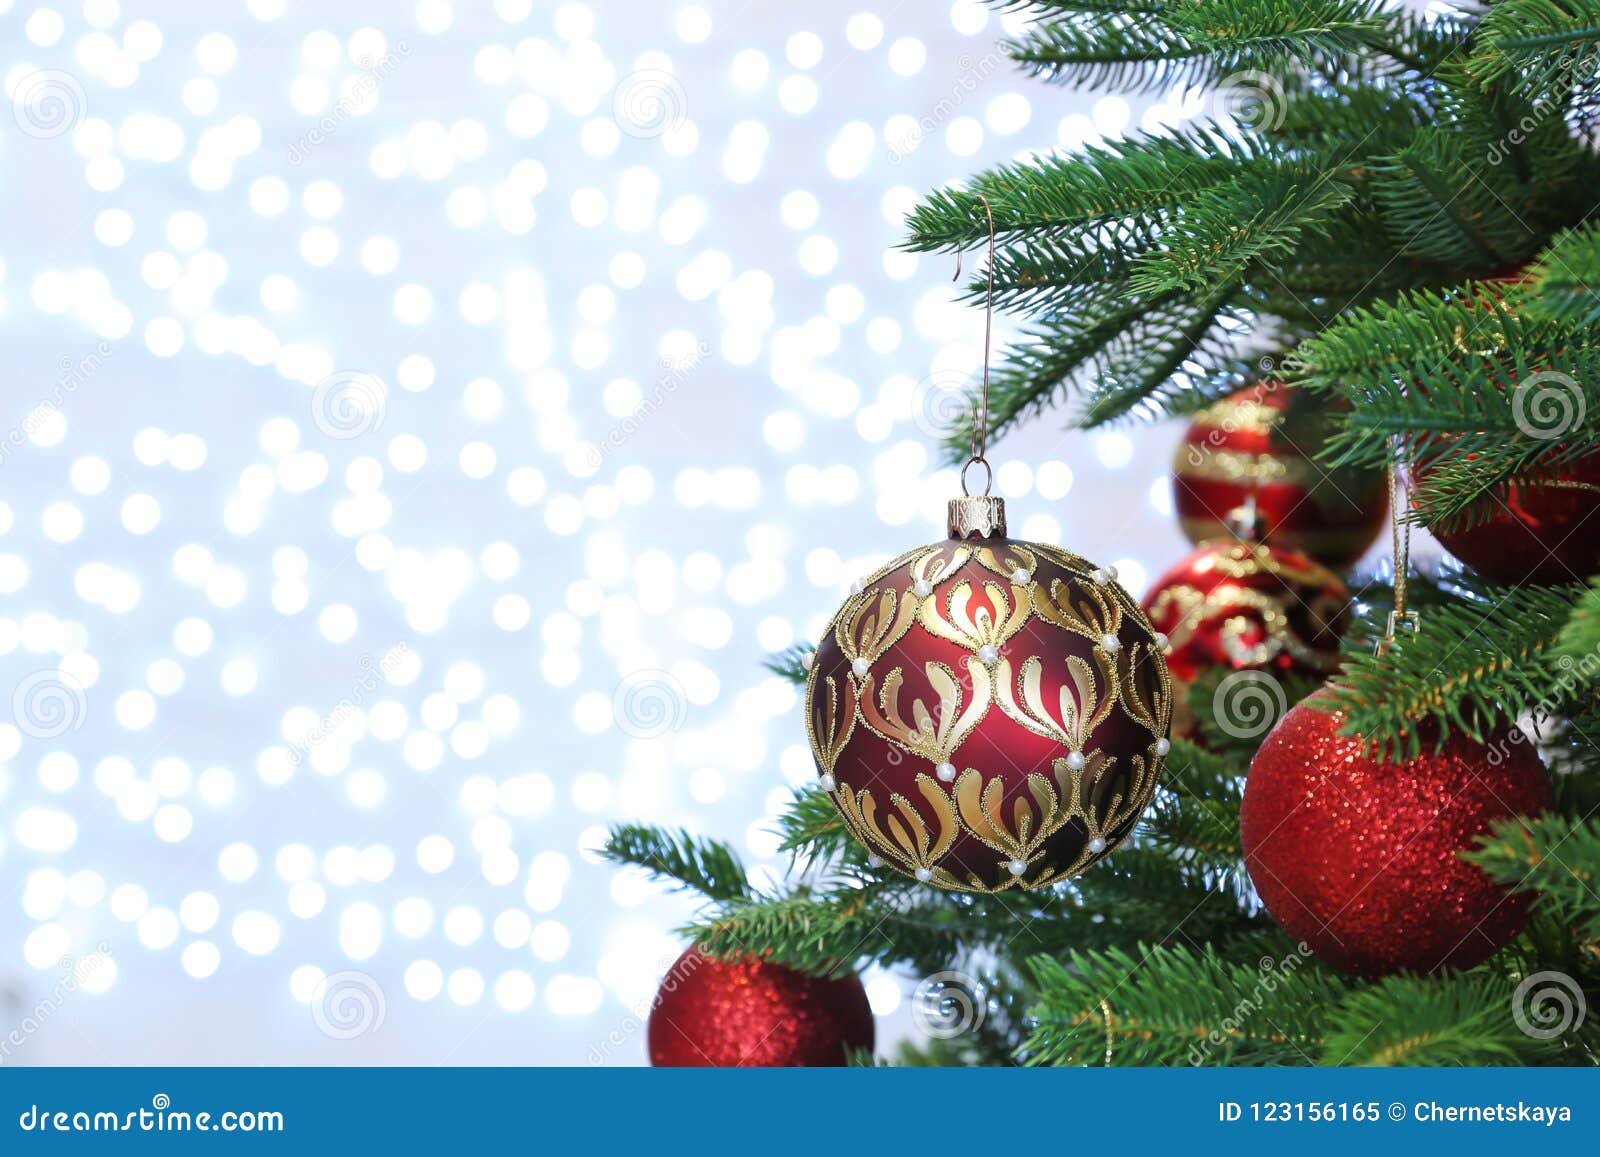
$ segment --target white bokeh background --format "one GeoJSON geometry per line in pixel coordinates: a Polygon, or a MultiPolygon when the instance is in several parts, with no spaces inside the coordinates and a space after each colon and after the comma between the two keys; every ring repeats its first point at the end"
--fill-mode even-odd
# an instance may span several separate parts
{"type": "MultiPolygon", "coordinates": [[[[1007,20],[976,2],[374,2],[1,3],[0,330],[5,346],[0,516],[0,961],[0,1063],[640,1063],[643,1037],[631,1024],[675,953],[686,902],[592,859],[607,824],[625,818],[681,825],[731,839],[763,878],[780,871],[769,820],[811,773],[793,689],[761,668],[765,654],[815,635],[854,577],[903,547],[936,537],[954,478],[933,452],[927,416],[978,364],[983,319],[955,301],[952,261],[893,251],[919,192],[1032,149],[1064,148],[1199,108],[1069,93],[1020,77],[995,52],[1007,20]]],[[[1015,529],[1116,565],[1135,591],[1184,548],[1165,503],[1173,427],[1065,436],[1052,414],[993,454],[1015,529]]],[[[903,1030],[902,976],[867,977],[886,1035],[903,1030]]]]}

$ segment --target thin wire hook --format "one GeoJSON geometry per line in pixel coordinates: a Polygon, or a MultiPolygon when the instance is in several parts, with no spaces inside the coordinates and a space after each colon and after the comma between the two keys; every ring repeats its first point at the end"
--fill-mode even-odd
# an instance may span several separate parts
{"type": "MultiPolygon", "coordinates": [[[[980,463],[989,471],[989,460],[983,455],[989,453],[989,346],[994,336],[995,314],[995,212],[985,195],[977,194],[984,206],[984,215],[989,221],[989,289],[984,297],[984,382],[979,406],[974,406],[971,456],[962,468],[962,493],[966,493],[966,470],[980,463]]],[[[950,278],[954,283],[962,279],[962,249],[955,252],[955,277],[950,278]]],[[[989,493],[990,483],[986,481],[983,494],[989,493]]],[[[993,475],[990,471],[986,476],[992,482],[993,475]]]]}

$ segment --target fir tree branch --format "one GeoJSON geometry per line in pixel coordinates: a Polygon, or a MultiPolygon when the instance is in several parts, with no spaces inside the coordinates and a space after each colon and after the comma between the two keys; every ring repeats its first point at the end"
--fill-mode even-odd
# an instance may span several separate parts
{"type": "Polygon", "coordinates": [[[1144,838],[1153,847],[1208,874],[1212,878],[1242,884],[1242,853],[1239,836],[1238,812],[1243,790],[1245,765],[1184,740],[1175,740],[1164,766],[1162,788],[1144,820],[1144,838]]]}
{"type": "Polygon", "coordinates": [[[1183,212],[1162,233],[1162,250],[1142,260],[1129,285],[1133,292],[1152,295],[1170,291],[1198,292],[1206,287],[1239,282],[1253,263],[1279,259],[1292,252],[1306,235],[1328,229],[1333,213],[1351,202],[1355,191],[1334,173],[1289,169],[1248,176],[1231,185],[1197,193],[1183,212]]]}
{"type": "Polygon", "coordinates": [[[1063,1065],[1310,1065],[1323,1046],[1325,1012],[1346,990],[1348,983],[1291,948],[1257,962],[1238,963],[1220,958],[1212,949],[1139,947],[1134,954],[1120,948],[1094,953],[1072,952],[1065,961],[1037,957],[1029,962],[1040,997],[1032,1012],[1035,1025],[1027,1046],[1029,1063],[1063,1065]]]}
{"type": "Polygon", "coordinates": [[[1479,848],[1462,854],[1462,858],[1481,867],[1492,879],[1513,888],[1540,893],[1539,904],[1556,906],[1564,923],[1585,940],[1600,938],[1600,818],[1576,819],[1568,816],[1550,815],[1534,819],[1512,818],[1496,822],[1491,833],[1479,838],[1479,848]]]}
{"type": "Polygon", "coordinates": [[[1363,0],[1173,0],[1135,16],[1094,6],[1037,23],[1028,33],[1005,47],[1013,59],[1040,76],[1077,88],[1115,88],[1127,91],[1154,91],[1177,83],[1212,84],[1239,73],[1282,72],[1320,59],[1339,61],[1376,47],[1390,47],[1391,22],[1376,4],[1363,0]]]}
{"type": "Polygon", "coordinates": [[[736,853],[725,844],[693,835],[686,831],[674,831],[635,824],[613,826],[601,857],[614,864],[643,868],[659,879],[664,879],[716,901],[747,900],[753,898],[744,867],[736,853]]]}
{"type": "Polygon", "coordinates": [[[1502,0],[1485,10],[1468,68],[1481,83],[1508,80],[1547,103],[1559,103],[1574,83],[1592,87],[1600,61],[1600,4],[1592,0],[1502,0]]]}
{"type": "Polygon", "coordinates": [[[808,679],[810,664],[815,648],[804,644],[795,644],[782,651],[771,654],[764,660],[763,665],[767,670],[798,685],[803,685],[808,679]]]}
{"type": "Polygon", "coordinates": [[[1551,687],[1546,660],[1582,588],[1571,585],[1539,588],[1472,588],[1469,593],[1444,597],[1422,611],[1420,630],[1400,633],[1381,657],[1372,653],[1369,640],[1381,634],[1381,608],[1368,608],[1362,623],[1345,638],[1342,673],[1327,685],[1329,694],[1312,702],[1337,707],[1348,715],[1342,733],[1363,736],[1383,750],[1409,758],[1420,753],[1419,722],[1427,718],[1438,725],[1438,742],[1454,731],[1483,742],[1502,737],[1508,721],[1526,713],[1542,716],[1562,713],[1581,689],[1551,687]]]}
{"type": "Polygon", "coordinates": [[[1396,1066],[1510,1065],[1546,1063],[1560,1054],[1561,1043],[1534,1039],[1519,1028],[1512,1014],[1515,980],[1480,969],[1472,973],[1438,978],[1394,976],[1348,992],[1329,1018],[1329,1031],[1318,1061],[1323,1065],[1396,1066]]]}
{"type": "Polygon", "coordinates": [[[1537,314],[1553,320],[1571,323],[1584,329],[1600,325],[1600,224],[1589,224],[1562,233],[1555,238],[1529,272],[1530,278],[1538,283],[1541,292],[1529,302],[1529,308],[1537,314]]]}

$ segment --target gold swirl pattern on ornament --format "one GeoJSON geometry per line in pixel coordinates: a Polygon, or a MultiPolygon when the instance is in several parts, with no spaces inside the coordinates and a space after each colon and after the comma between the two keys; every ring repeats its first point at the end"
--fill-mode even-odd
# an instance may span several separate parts
{"type": "Polygon", "coordinates": [[[891,588],[868,587],[847,606],[839,619],[836,638],[841,650],[852,662],[860,658],[870,664],[883,655],[908,632],[917,617],[918,601],[910,591],[901,592],[891,588]]]}
{"type": "Polygon", "coordinates": [[[915,783],[933,815],[936,832],[930,833],[928,823],[912,803],[899,793],[890,793],[890,803],[894,811],[885,816],[880,825],[876,802],[867,788],[855,793],[846,785],[835,786],[833,798],[849,830],[864,845],[877,851],[885,860],[899,865],[912,874],[921,868],[954,881],[956,877],[937,864],[948,852],[962,831],[950,798],[931,776],[918,774],[915,783]]]}
{"type": "Polygon", "coordinates": [[[1012,583],[1009,592],[998,583],[986,582],[983,590],[990,606],[973,608],[974,592],[970,582],[963,580],[956,584],[944,599],[943,614],[938,596],[923,600],[918,607],[917,618],[921,625],[937,637],[976,652],[987,646],[999,648],[1021,628],[1027,619],[1030,602],[1028,587],[1012,583]]]}
{"type": "Polygon", "coordinates": [[[1198,461],[1191,457],[1175,464],[1175,473],[1181,478],[1208,481],[1267,483],[1289,483],[1311,488],[1321,481],[1322,474],[1315,464],[1305,459],[1218,449],[1209,451],[1198,461]]]}
{"type": "Polygon", "coordinates": [[[938,722],[920,696],[911,701],[911,722],[905,720],[900,702],[904,679],[903,669],[896,667],[887,674],[875,703],[872,693],[873,674],[869,673],[861,683],[860,710],[867,727],[896,746],[935,764],[947,762],[952,754],[984,717],[991,698],[991,675],[985,665],[969,657],[966,668],[973,690],[972,699],[963,712],[962,684],[950,667],[940,662],[928,662],[923,667],[929,683],[938,697],[938,722]]]}
{"type": "Polygon", "coordinates": [[[1211,559],[1214,569],[1225,576],[1234,579],[1251,578],[1261,574],[1268,574],[1289,585],[1313,589],[1318,589],[1337,581],[1336,577],[1319,563],[1306,557],[1303,562],[1295,561],[1294,555],[1273,551],[1262,545],[1250,546],[1237,544],[1230,550],[1215,553],[1211,559]]]}
{"type": "Polygon", "coordinates": [[[1122,610],[1114,597],[1108,597],[1101,584],[1093,583],[1074,589],[1058,578],[1049,583],[1048,595],[1043,586],[1036,584],[1032,588],[1033,608],[1040,618],[1056,626],[1099,643],[1104,637],[1117,635],[1122,621],[1122,610]]]}
{"type": "Polygon", "coordinates": [[[1038,656],[1030,656],[1023,663],[1013,688],[1009,661],[1002,658],[997,669],[996,687],[998,704],[1003,712],[1027,730],[1052,740],[1072,752],[1081,753],[1089,736],[1108,716],[1118,702],[1119,681],[1110,655],[1097,647],[1094,659],[1106,680],[1107,692],[1103,697],[1088,662],[1078,655],[1069,655],[1066,659],[1068,678],[1060,687],[1056,714],[1052,714],[1044,699],[1042,684],[1043,660],[1038,656]]]}
{"type": "Polygon", "coordinates": [[[1227,433],[1242,432],[1268,435],[1282,423],[1282,412],[1279,408],[1255,399],[1223,399],[1200,411],[1195,416],[1194,425],[1203,428],[1220,429],[1227,433]]]}
{"type": "Polygon", "coordinates": [[[955,753],[996,704],[1017,724],[1066,748],[1069,755],[1052,762],[1052,776],[1030,773],[1026,793],[1005,804],[1005,777],[966,767],[949,789],[925,772],[915,776],[917,802],[892,792],[884,814],[870,789],[837,782],[831,795],[851,835],[897,869],[949,890],[983,893],[1040,887],[1071,877],[1111,851],[1110,836],[1126,829],[1147,808],[1159,781],[1161,743],[1173,714],[1172,682],[1146,613],[1119,584],[1093,581],[1094,567],[1079,556],[1042,544],[992,546],[946,543],[907,552],[878,570],[838,614],[832,629],[848,659],[878,660],[918,622],[933,635],[975,653],[985,646],[999,648],[1035,617],[1058,629],[1096,641],[1093,659],[1069,655],[1056,703],[1045,703],[1043,658],[1030,655],[1015,673],[1004,655],[991,667],[969,654],[965,680],[949,665],[932,661],[923,666],[933,698],[905,701],[905,672],[897,666],[881,678],[870,669],[861,679],[825,677],[814,666],[808,680],[808,737],[820,768],[832,776],[858,725],[899,749],[935,765],[951,764],[955,753]],[[1101,750],[1083,751],[1094,730],[1118,707],[1152,736],[1143,754],[1129,757],[1123,767],[1101,750]],[[941,863],[964,833],[997,853],[993,885],[969,868],[962,878],[941,863]],[[982,583],[989,607],[977,606],[971,580],[918,598],[916,584],[942,585],[970,559],[1009,581],[982,583]],[[1042,864],[1045,842],[1070,822],[1080,826],[1087,838],[1072,863],[1042,864]],[[1041,561],[1055,564],[1085,583],[1080,591],[1056,577],[1048,584],[1014,581],[1018,569],[1034,574],[1041,561]],[[1109,649],[1100,644],[1129,620],[1150,638],[1109,649]],[[1106,784],[1121,771],[1120,780],[1098,808],[1088,802],[1087,783],[1106,784]],[[1028,865],[1020,875],[1009,871],[1014,862],[1028,865]]]}
{"type": "MultiPolygon", "coordinates": [[[[1295,632],[1279,597],[1262,591],[1231,587],[1204,592],[1186,584],[1163,589],[1152,605],[1151,614],[1159,620],[1176,606],[1178,617],[1168,633],[1170,647],[1175,651],[1188,644],[1204,628],[1223,615],[1219,638],[1225,654],[1237,666],[1259,666],[1285,652],[1320,669],[1331,670],[1338,662],[1337,654],[1309,644],[1295,632]],[[1259,643],[1248,644],[1243,637],[1254,625],[1265,635],[1259,643]],[[1254,613],[1255,621],[1245,614],[1227,614],[1240,608],[1254,613]]],[[[1312,618],[1321,624],[1328,621],[1315,609],[1312,618]]]]}
{"type": "Polygon", "coordinates": [[[815,757],[825,774],[832,774],[839,758],[853,736],[858,716],[856,690],[849,679],[837,680],[832,676],[825,676],[826,700],[818,712],[814,694],[815,672],[814,668],[807,693],[808,709],[806,713],[807,735],[815,757]]]}

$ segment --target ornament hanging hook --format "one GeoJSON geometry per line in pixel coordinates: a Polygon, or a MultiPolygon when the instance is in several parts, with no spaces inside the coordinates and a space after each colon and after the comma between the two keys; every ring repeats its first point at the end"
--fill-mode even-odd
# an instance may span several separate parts
{"type": "MultiPolygon", "coordinates": [[[[984,207],[988,233],[988,259],[982,380],[980,398],[973,415],[969,460],[963,468],[961,477],[963,494],[968,494],[966,479],[967,470],[980,463],[985,469],[984,496],[989,495],[992,484],[992,470],[986,458],[989,415],[989,389],[995,274],[996,230],[991,206],[987,196],[975,194],[984,207]]],[[[953,280],[960,280],[962,267],[962,251],[958,250],[956,270],[953,280]]]]}
{"type": "Polygon", "coordinates": [[[1402,438],[1395,437],[1393,451],[1386,469],[1389,494],[1394,577],[1394,607],[1388,615],[1385,633],[1376,643],[1375,654],[1383,656],[1393,643],[1400,627],[1415,632],[1419,629],[1419,617],[1416,611],[1407,608],[1407,595],[1411,523],[1404,518],[1409,503],[1408,478],[1402,475],[1401,468],[1403,463],[1409,475],[1410,460],[1402,438]]]}

